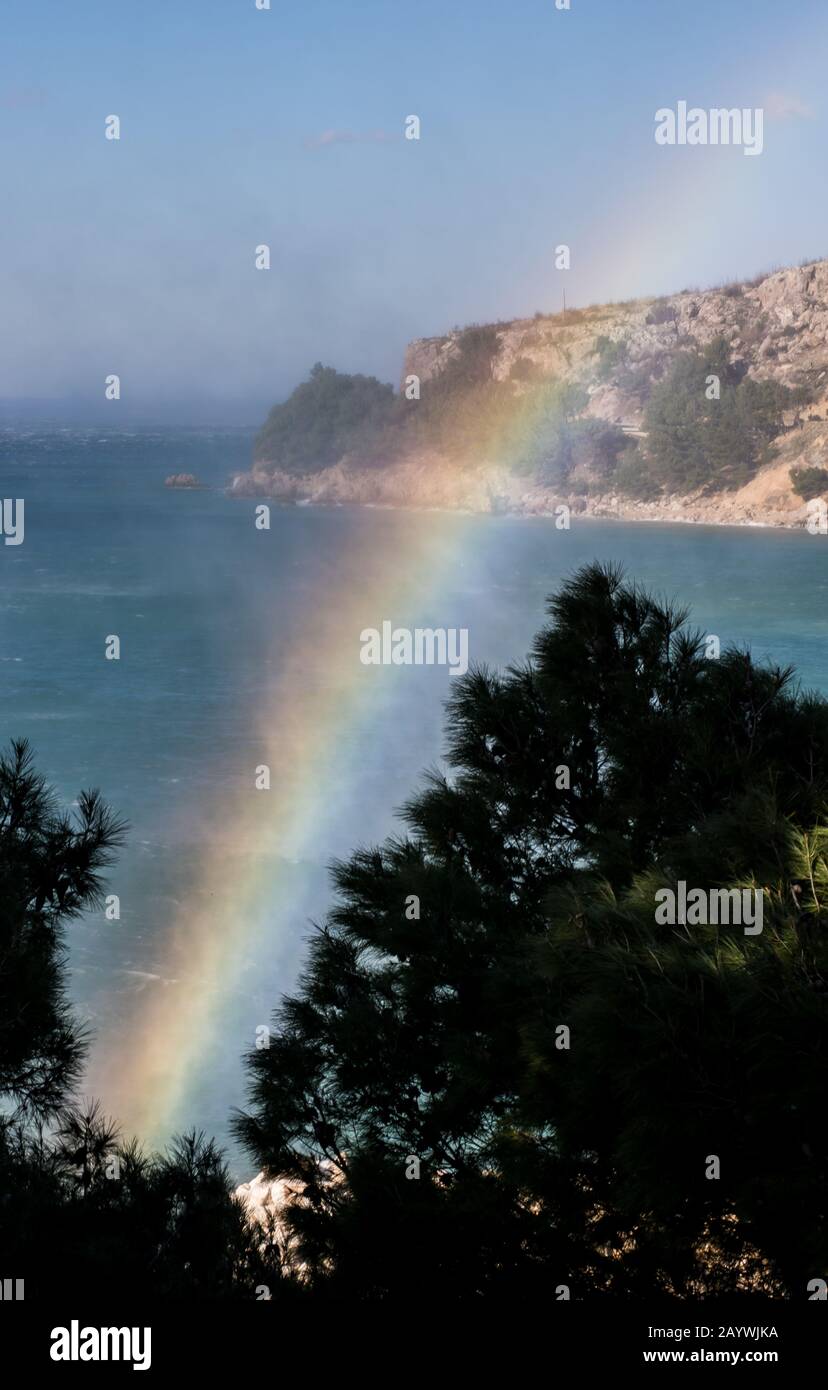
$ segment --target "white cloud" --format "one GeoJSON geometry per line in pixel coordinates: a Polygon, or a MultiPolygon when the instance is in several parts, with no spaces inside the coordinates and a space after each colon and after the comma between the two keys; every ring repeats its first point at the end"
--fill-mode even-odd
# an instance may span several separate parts
{"type": "Polygon", "coordinates": [[[777,90],[770,93],[764,105],[769,117],[779,120],[802,119],[813,119],[815,113],[813,109],[795,95],[777,90]]]}

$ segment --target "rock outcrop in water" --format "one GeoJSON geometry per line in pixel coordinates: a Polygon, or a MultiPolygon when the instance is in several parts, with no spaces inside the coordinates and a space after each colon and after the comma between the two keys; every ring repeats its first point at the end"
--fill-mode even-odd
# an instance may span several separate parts
{"type": "Polygon", "coordinates": [[[169,488],[193,489],[199,488],[203,486],[199,480],[194,474],[188,473],[181,473],[168,476],[165,480],[165,486],[169,488]]]}
{"type": "MultiPolygon", "coordinates": [[[[794,489],[790,474],[804,467],[828,469],[828,261],[821,261],[720,288],[603,306],[472,329],[412,342],[406,353],[398,398],[383,430],[322,467],[286,467],[264,430],[253,469],[233,480],[233,493],[321,503],[349,503],[540,514],[566,503],[575,514],[660,520],[796,526],[805,523],[806,503],[794,489]],[[663,399],[682,356],[699,360],[717,344],[723,367],[722,399],[732,411],[733,432],[721,434],[733,457],[743,450],[739,422],[748,419],[740,402],[759,401],[748,426],[759,440],[750,461],[728,474],[713,469],[690,484],[665,466],[663,430],[657,442],[650,427],[659,387],[663,399]],[[571,402],[557,421],[554,447],[537,439],[541,392],[570,390],[571,402]],[[482,375],[472,378],[466,367],[471,339],[478,365],[482,343],[487,354],[482,375]],[[484,422],[478,434],[463,415],[474,421],[496,400],[495,419],[484,422]],[[531,420],[533,455],[526,454],[527,419],[531,420]],[[560,430],[564,419],[568,430],[561,464],[560,430]],[[405,400],[415,381],[420,400],[405,400]]],[[[708,414],[717,428],[726,405],[711,404],[708,414]]]]}

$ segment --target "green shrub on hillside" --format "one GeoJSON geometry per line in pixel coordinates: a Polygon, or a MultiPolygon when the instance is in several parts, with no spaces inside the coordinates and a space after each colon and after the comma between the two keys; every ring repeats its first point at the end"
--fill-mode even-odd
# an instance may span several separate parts
{"type": "Polygon", "coordinates": [[[612,483],[616,491],[633,500],[647,501],[656,498],[660,492],[660,488],[654,479],[650,468],[637,446],[631,444],[627,440],[628,446],[621,456],[612,478],[612,483]]]}
{"type": "Polygon", "coordinates": [[[456,390],[480,385],[493,380],[494,366],[498,351],[498,332],[494,325],[473,325],[463,331],[458,341],[459,351],[446,365],[437,380],[442,388],[456,390]]]}
{"type": "Polygon", "coordinates": [[[529,358],[521,357],[514,361],[510,369],[509,380],[519,382],[536,382],[542,379],[543,374],[538,365],[529,358]]]}
{"type": "Polygon", "coordinates": [[[604,334],[595,339],[594,354],[598,360],[595,376],[599,382],[606,382],[626,362],[628,350],[626,340],[613,340],[604,334]]]}
{"type": "Polygon", "coordinates": [[[678,317],[678,312],[674,306],[665,300],[657,300],[645,318],[646,325],[655,326],[675,321],[678,317]]]}
{"type": "Polygon", "coordinates": [[[811,466],[795,469],[791,469],[789,475],[794,492],[804,500],[808,501],[828,494],[828,470],[811,466]]]}
{"type": "Polygon", "coordinates": [[[646,412],[647,450],[655,479],[668,490],[685,493],[699,487],[732,488],[742,486],[768,458],[770,444],[782,429],[782,412],[798,401],[800,394],[775,382],[750,380],[730,360],[729,345],[721,336],[703,349],[679,353],[664,380],[654,388],[646,412]],[[712,378],[718,378],[720,398],[708,399],[712,378]]]}
{"type": "Polygon", "coordinates": [[[255,457],[290,473],[301,473],[319,470],[336,463],[346,452],[357,450],[370,451],[395,416],[396,402],[393,388],[367,376],[343,374],[318,362],[312,370],[308,381],[300,385],[285,402],[273,408],[255,442],[255,457]]]}

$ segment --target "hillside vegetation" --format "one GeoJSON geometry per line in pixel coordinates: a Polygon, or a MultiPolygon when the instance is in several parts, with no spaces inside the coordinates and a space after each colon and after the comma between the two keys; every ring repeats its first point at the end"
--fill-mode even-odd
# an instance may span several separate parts
{"type": "Polygon", "coordinates": [[[707,499],[739,494],[784,458],[771,502],[793,508],[828,491],[828,439],[823,428],[828,412],[828,263],[820,263],[703,293],[600,307],[502,324],[478,325],[410,345],[399,390],[372,377],[345,374],[319,364],[286,401],[274,407],[256,441],[254,470],[233,485],[238,490],[337,500],[418,502],[489,507],[499,492],[514,510],[540,510],[553,494],[589,511],[619,498],[656,508],[670,498],[707,499]],[[809,468],[807,484],[798,479],[809,468]]]}

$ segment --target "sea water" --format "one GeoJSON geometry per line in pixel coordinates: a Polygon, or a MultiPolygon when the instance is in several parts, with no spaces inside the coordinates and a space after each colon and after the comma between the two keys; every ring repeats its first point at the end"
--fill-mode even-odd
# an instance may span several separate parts
{"type": "MultiPolygon", "coordinates": [[[[595,559],[622,563],[631,578],[689,607],[700,631],[797,670],[804,684],[828,692],[828,540],[801,532],[573,520],[570,531],[557,530],[554,520],[332,507],[271,507],[269,531],[254,529],[255,501],[228,496],[227,478],[250,465],[253,431],[6,429],[0,438],[0,497],[25,499],[25,543],[0,547],[0,739],[29,738],[39,767],[68,807],[82,788],[97,786],[131,827],[106,891],[117,891],[122,911],[114,922],[98,911],[69,927],[71,999],[93,1033],[89,1077],[107,1076],[104,1109],[129,1121],[137,1069],[107,1070],[101,1050],[129,1050],[128,1030],[156,991],[173,990],[185,1017],[190,986],[186,952],[169,974],[168,933],[181,917],[209,858],[205,826],[234,816],[242,784],[250,786],[268,730],[278,742],[281,689],[301,690],[302,672],[292,670],[325,605],[331,605],[337,654],[315,653],[312,696],[330,679],[324,741],[307,728],[301,746],[279,748],[281,771],[301,762],[300,839],[253,840],[228,859],[227,875],[238,881],[238,914],[226,908],[228,943],[238,943],[238,972],[208,982],[213,1008],[177,1106],[153,1141],[163,1141],[173,1129],[201,1128],[227,1144],[229,1111],[245,1102],[241,1055],[297,975],[311,922],[321,920],[331,899],[329,863],[401,829],[394,811],[415,791],[423,769],[441,765],[444,702],[454,684],[446,666],[413,666],[390,673],[360,664],[360,629],[389,621],[468,630],[469,661],[499,666],[523,659],[545,615],[545,598],[578,566],[595,559]],[[269,928],[253,948],[244,917],[248,879],[269,897],[269,928]],[[206,486],[198,491],[166,489],[163,479],[173,473],[195,473],[206,486]],[[105,660],[105,640],[115,634],[122,640],[119,662],[105,660]],[[347,593],[367,584],[353,612],[347,593]],[[427,533],[437,552],[410,541],[427,533]],[[356,679],[387,682],[353,687],[356,679]]],[[[249,1176],[249,1166],[231,1147],[234,1169],[249,1176]]],[[[295,727],[296,711],[285,711],[285,728],[295,727]]]]}

